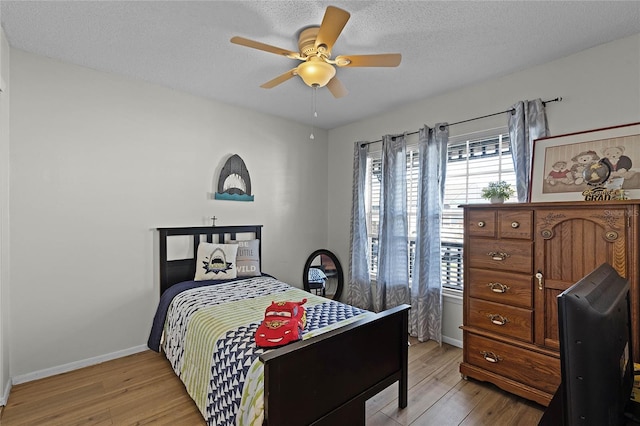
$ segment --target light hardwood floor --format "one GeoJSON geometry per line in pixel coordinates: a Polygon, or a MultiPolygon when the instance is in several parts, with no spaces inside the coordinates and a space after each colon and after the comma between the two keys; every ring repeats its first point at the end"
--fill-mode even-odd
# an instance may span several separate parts
{"type": "MultiPolygon", "coordinates": [[[[7,406],[0,413],[0,424],[4,426],[23,425],[140,425],[144,424],[196,426],[205,424],[202,417],[163,355],[150,351],[137,354],[56,376],[14,386],[11,391],[7,406]]],[[[367,402],[367,426],[428,425],[536,425],[545,407],[507,393],[491,385],[461,378],[457,368],[462,356],[462,350],[445,344],[440,347],[435,342],[418,343],[413,340],[409,352],[409,404],[405,410],[397,410],[397,385],[393,385],[367,402]]]]}

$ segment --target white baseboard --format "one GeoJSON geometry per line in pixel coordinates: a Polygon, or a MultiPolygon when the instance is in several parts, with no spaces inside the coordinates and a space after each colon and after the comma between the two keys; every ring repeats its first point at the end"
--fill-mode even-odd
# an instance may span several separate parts
{"type": "Polygon", "coordinates": [[[11,388],[11,380],[7,380],[7,382],[4,390],[2,394],[0,394],[0,406],[6,406],[11,388]]]}
{"type": "Polygon", "coordinates": [[[463,347],[462,341],[457,339],[452,338],[447,336],[442,336],[442,342],[445,343],[449,344],[456,347],[461,348],[463,347]]]}
{"type": "Polygon", "coordinates": [[[103,355],[62,365],[41,370],[13,377],[11,382],[14,384],[19,384],[67,372],[108,361],[137,353],[144,351],[148,349],[147,345],[143,345],[103,355]]]}

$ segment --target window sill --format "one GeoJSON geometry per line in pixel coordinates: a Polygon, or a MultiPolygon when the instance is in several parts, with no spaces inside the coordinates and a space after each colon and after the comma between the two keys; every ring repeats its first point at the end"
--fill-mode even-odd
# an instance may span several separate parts
{"type": "Polygon", "coordinates": [[[448,288],[443,288],[442,291],[442,295],[447,298],[454,299],[461,301],[462,301],[463,297],[463,292],[460,290],[456,290],[448,288]]]}

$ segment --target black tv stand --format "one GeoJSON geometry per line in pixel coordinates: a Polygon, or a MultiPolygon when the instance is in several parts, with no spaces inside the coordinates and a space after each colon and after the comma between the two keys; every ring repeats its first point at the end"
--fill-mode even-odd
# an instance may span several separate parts
{"type": "Polygon", "coordinates": [[[555,426],[562,425],[564,421],[563,408],[562,386],[559,386],[554,394],[554,395],[538,424],[538,426],[555,426]]]}
{"type": "Polygon", "coordinates": [[[640,403],[630,400],[625,411],[625,418],[627,426],[636,425],[640,425],[640,403]]]}
{"type": "MultiPolygon", "coordinates": [[[[559,386],[554,395],[550,403],[539,422],[537,426],[559,426],[564,424],[564,418],[562,396],[562,386],[559,386]]],[[[640,425],[640,403],[630,400],[625,410],[625,418],[621,424],[621,426],[627,426],[640,425]]]]}

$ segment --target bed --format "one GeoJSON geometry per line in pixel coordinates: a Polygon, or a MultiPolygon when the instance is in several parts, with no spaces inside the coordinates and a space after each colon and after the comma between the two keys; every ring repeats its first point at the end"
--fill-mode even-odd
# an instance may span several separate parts
{"type": "MultiPolygon", "coordinates": [[[[318,329],[306,329],[302,340],[274,349],[260,350],[255,348],[253,354],[261,371],[259,380],[253,375],[254,364],[246,375],[247,383],[237,393],[244,394],[240,406],[247,408],[245,397],[249,394],[260,396],[259,402],[248,403],[261,411],[259,416],[254,413],[245,416],[235,415],[231,424],[299,425],[365,425],[365,401],[394,383],[398,381],[398,407],[405,408],[407,404],[408,305],[404,305],[376,314],[305,292],[262,273],[261,263],[259,276],[216,281],[193,281],[196,269],[196,255],[200,242],[219,243],[245,239],[262,240],[262,225],[240,226],[158,228],[159,234],[160,285],[161,297],[148,344],[151,349],[160,351],[160,338],[164,337],[162,348],[168,358],[176,350],[168,342],[176,339],[176,333],[164,329],[172,324],[183,324],[187,321],[173,318],[173,312],[189,292],[195,294],[198,301],[181,303],[195,312],[194,303],[204,303],[203,299],[219,297],[233,287],[250,296],[255,292],[256,297],[241,302],[234,300],[229,303],[253,304],[253,310],[264,312],[266,300],[296,299],[303,296],[308,299],[306,306],[308,315],[329,308],[343,312],[343,322],[318,329]],[[168,240],[175,236],[192,239],[194,257],[185,259],[172,259],[167,255],[168,240]]],[[[208,406],[226,405],[221,396],[209,389],[207,395],[191,395],[194,400],[206,398],[208,406]]],[[[221,423],[219,418],[213,419],[200,404],[199,408],[210,425],[221,423]]],[[[256,324],[255,317],[246,328],[250,334],[256,324]]],[[[193,339],[204,340],[202,336],[190,330],[193,339]]],[[[260,262],[262,258],[261,244],[258,249],[260,262]]],[[[188,384],[181,378],[189,392],[188,384]]],[[[307,326],[314,322],[308,319],[307,326]]]]}

